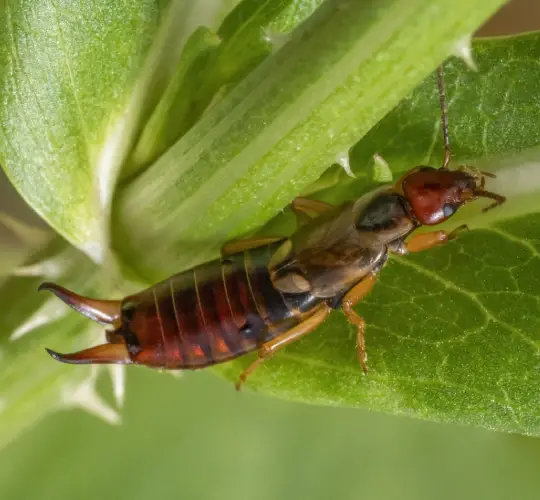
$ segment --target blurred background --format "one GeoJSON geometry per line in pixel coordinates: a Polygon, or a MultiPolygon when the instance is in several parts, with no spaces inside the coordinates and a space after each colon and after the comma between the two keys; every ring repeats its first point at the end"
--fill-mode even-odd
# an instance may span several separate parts
{"type": "MultiPolygon", "coordinates": [[[[236,393],[232,385],[207,372],[188,373],[179,378],[137,367],[128,370],[126,403],[121,426],[111,426],[92,416],[76,410],[60,412],[48,417],[0,452],[0,499],[131,499],[278,499],[300,498],[321,499],[448,499],[453,498],[532,499],[540,498],[540,440],[470,428],[430,423],[354,409],[320,407],[287,402],[250,393],[236,393]]],[[[503,9],[478,33],[484,36],[540,29],[540,2],[536,0],[514,0],[503,9]]],[[[30,222],[37,220],[13,190],[5,178],[0,177],[0,208],[30,222]]],[[[17,245],[7,232],[0,232],[0,247],[10,248],[13,262],[20,258],[17,245]]]]}

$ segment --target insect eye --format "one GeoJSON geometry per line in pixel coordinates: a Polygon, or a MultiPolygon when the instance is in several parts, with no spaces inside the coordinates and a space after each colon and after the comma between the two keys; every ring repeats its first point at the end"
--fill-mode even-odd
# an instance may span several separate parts
{"type": "Polygon", "coordinates": [[[450,204],[445,204],[443,207],[443,214],[445,218],[447,218],[451,216],[456,212],[458,207],[454,205],[450,204]]]}

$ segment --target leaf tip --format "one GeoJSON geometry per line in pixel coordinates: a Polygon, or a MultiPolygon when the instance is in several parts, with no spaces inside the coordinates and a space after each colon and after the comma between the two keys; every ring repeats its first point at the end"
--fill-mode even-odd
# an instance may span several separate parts
{"type": "Polygon", "coordinates": [[[90,375],[82,382],[75,386],[69,385],[65,387],[62,392],[62,405],[69,407],[78,407],[100,418],[111,425],[119,425],[121,422],[121,417],[119,413],[106,403],[104,399],[99,394],[96,388],[96,383],[98,371],[97,367],[92,367],[90,375]]]}
{"type": "Polygon", "coordinates": [[[106,259],[108,255],[107,247],[103,243],[102,241],[91,241],[89,240],[79,245],[79,249],[84,253],[94,262],[98,264],[102,264],[106,259]]]}
{"type": "Polygon", "coordinates": [[[111,381],[113,389],[113,393],[117,407],[122,409],[125,399],[125,390],[126,386],[125,373],[125,365],[111,365],[107,367],[111,381]]]}
{"type": "Polygon", "coordinates": [[[45,259],[36,263],[15,268],[11,273],[13,276],[20,277],[45,277],[52,280],[58,279],[69,266],[69,261],[60,255],[58,255],[49,259],[45,259]]]}
{"type": "Polygon", "coordinates": [[[383,157],[376,153],[373,157],[374,161],[373,176],[373,181],[383,183],[391,182],[393,179],[393,174],[388,164],[383,157]]]}
{"type": "Polygon", "coordinates": [[[349,155],[349,151],[344,151],[346,152],[339,153],[336,158],[336,162],[340,165],[349,177],[354,178],[355,178],[355,176],[351,169],[349,155]]]}
{"type": "Polygon", "coordinates": [[[473,57],[472,52],[472,35],[467,35],[459,40],[455,45],[453,51],[453,55],[463,60],[469,69],[476,72],[478,69],[473,57]]]}
{"type": "Polygon", "coordinates": [[[277,52],[280,49],[285,45],[286,45],[291,38],[291,33],[283,33],[274,31],[267,27],[263,27],[261,30],[262,38],[265,42],[269,44],[273,53],[277,52]]]}
{"type": "Polygon", "coordinates": [[[13,331],[9,337],[9,340],[13,342],[19,339],[28,333],[34,330],[66,315],[67,311],[63,306],[53,299],[48,299],[32,316],[22,323],[13,331]]]}

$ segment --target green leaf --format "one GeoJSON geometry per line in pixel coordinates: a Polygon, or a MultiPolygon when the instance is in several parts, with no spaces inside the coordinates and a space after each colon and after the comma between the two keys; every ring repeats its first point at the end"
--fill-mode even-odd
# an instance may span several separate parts
{"type": "MultiPolygon", "coordinates": [[[[456,160],[498,169],[499,178],[488,187],[509,196],[509,204],[485,217],[478,215],[478,207],[471,206],[452,221],[451,228],[464,219],[476,230],[461,237],[459,241],[420,255],[392,259],[371,295],[356,308],[368,322],[369,377],[362,374],[355,352],[355,332],[338,311],[315,333],[281,352],[249,379],[249,387],[278,396],[316,403],[357,406],[441,421],[467,423],[495,429],[536,435],[540,434],[537,406],[540,372],[538,368],[540,305],[537,298],[540,287],[538,251],[540,243],[540,185],[537,166],[520,165],[524,160],[514,156],[538,144],[539,109],[531,104],[530,96],[540,95],[540,81],[530,67],[540,55],[540,35],[534,34],[517,38],[475,42],[474,56],[479,72],[470,71],[463,62],[453,59],[445,67],[450,110],[451,131],[456,160]],[[511,82],[508,91],[501,90],[501,81],[511,82]],[[501,164],[501,157],[510,156],[510,165],[501,164]]],[[[389,163],[395,176],[417,164],[438,164],[442,158],[438,93],[433,75],[356,145],[353,155],[358,180],[341,184],[323,194],[326,199],[343,200],[372,186],[372,155],[378,150],[389,163]]],[[[231,380],[236,380],[241,370],[253,360],[253,355],[216,369],[231,380]]],[[[291,222],[282,216],[266,227],[266,233],[287,233],[291,222]]]]}
{"type": "MultiPolygon", "coordinates": [[[[209,59],[219,44],[219,38],[206,28],[201,27],[197,29],[186,43],[176,70],[162,98],[154,110],[143,131],[131,158],[132,167],[127,171],[131,174],[150,164],[173,144],[189,127],[193,122],[197,120],[204,107],[198,113],[193,110],[194,94],[200,91],[201,81],[196,75],[203,71],[209,59]]],[[[206,105],[210,100],[213,94],[208,94],[206,105]]]]}
{"type": "Polygon", "coordinates": [[[96,172],[103,146],[111,126],[121,115],[156,28],[160,13],[153,0],[111,4],[95,1],[66,4],[19,0],[7,2],[0,13],[0,91],[3,97],[0,106],[0,161],[11,181],[35,210],[69,240],[97,257],[102,251],[104,221],[99,220],[101,204],[96,172]]]}
{"type": "MultiPolygon", "coordinates": [[[[105,198],[111,195],[118,169],[140,127],[162,97],[161,88],[174,89],[176,74],[192,56],[183,44],[199,23],[216,29],[229,1],[210,1],[203,4],[179,1],[159,4],[134,2],[116,9],[93,2],[76,11],[56,9],[53,24],[50,12],[21,1],[0,15],[0,20],[10,27],[12,36],[0,51],[4,100],[0,110],[0,121],[3,125],[0,139],[6,171],[27,201],[64,236],[98,260],[106,249],[107,209],[97,192],[99,185],[106,190],[105,198]],[[96,160],[79,152],[87,146],[87,139],[77,127],[87,117],[92,125],[94,157],[107,153],[110,158],[96,160]],[[56,28],[71,42],[63,46],[53,36],[48,46],[42,43],[56,28]],[[72,144],[68,147],[59,140],[51,145],[52,134],[71,137],[72,144]],[[30,45],[17,53],[19,39],[30,45]],[[73,55],[82,45],[85,51],[78,60],[73,55]],[[34,121],[30,129],[24,119],[28,113],[34,121]],[[78,70],[66,75],[66,65],[78,70]],[[34,49],[41,47],[39,61],[34,49]],[[106,38],[94,39],[95,32],[106,38]]],[[[111,281],[110,273],[93,265],[78,252],[57,241],[15,270],[11,276],[0,281],[1,318],[0,325],[0,358],[2,365],[0,384],[0,447],[48,412],[78,404],[111,420],[116,414],[98,401],[76,401],[71,397],[74,389],[89,382],[92,371],[85,367],[77,369],[54,362],[44,352],[45,345],[68,353],[103,340],[103,331],[53,297],[36,293],[38,285],[45,280],[56,281],[81,293],[109,297],[119,284],[111,281]]],[[[242,44],[235,30],[247,30],[253,38],[257,20],[267,22],[276,18],[269,2],[264,9],[256,10],[251,18],[240,20],[231,32],[222,34],[230,57],[237,57],[231,48],[242,44]]],[[[236,70],[229,73],[229,84],[236,76],[235,71],[245,71],[245,63],[236,60],[236,70]]],[[[211,38],[207,27],[194,32],[193,39],[200,33],[211,38]]],[[[163,100],[181,98],[171,92],[163,94],[163,100]]],[[[304,8],[295,18],[308,15],[309,9],[304,8]]],[[[189,83],[196,89],[199,80],[192,78],[189,83]]],[[[131,164],[122,166],[128,176],[131,164]]],[[[6,261],[6,272],[13,265],[6,261]]],[[[277,11],[283,12],[284,2],[277,11]]]]}
{"type": "Polygon", "coordinates": [[[378,0],[374,2],[346,2],[336,0],[326,2],[293,34],[289,42],[261,64],[203,116],[200,121],[153,165],[120,192],[113,216],[115,250],[148,281],[154,281],[216,255],[223,241],[255,229],[276,214],[349,148],[430,73],[454,48],[456,41],[474,30],[501,2],[494,0],[459,1],[441,0],[378,0]],[[440,12],[445,12],[442,30],[440,12]]]}
{"type": "MultiPolygon", "coordinates": [[[[250,387],[282,397],[325,404],[359,406],[435,420],[467,423],[500,430],[540,435],[540,419],[537,415],[539,376],[538,299],[538,249],[534,239],[540,219],[539,185],[537,175],[526,182],[516,182],[526,170],[514,167],[501,170],[501,178],[520,185],[508,203],[523,206],[518,219],[512,210],[498,209],[496,219],[478,218],[478,207],[462,211],[461,218],[474,217],[472,227],[485,227],[462,237],[458,242],[420,255],[390,261],[373,293],[357,308],[369,324],[367,334],[371,373],[367,378],[361,372],[354,349],[355,331],[338,312],[311,336],[279,353],[249,380],[250,387]]],[[[272,129],[274,142],[265,151],[265,127],[242,143],[236,133],[249,134],[255,124],[227,123],[226,103],[238,91],[248,96],[252,75],[218,105],[185,137],[151,169],[125,191],[120,205],[124,219],[140,225],[129,254],[148,277],[160,278],[214,252],[201,247],[214,245],[212,234],[225,237],[250,227],[245,220],[263,220],[272,206],[282,203],[278,190],[297,191],[309,183],[311,172],[299,183],[294,169],[307,161],[293,149],[300,143],[297,135],[289,142],[272,129]],[[231,181],[238,156],[252,139],[258,140],[253,169],[235,185],[231,181]],[[229,141],[225,147],[212,125],[220,127],[229,141]],[[200,160],[210,142],[213,147],[208,159],[200,160]],[[219,159],[227,175],[216,175],[219,159]],[[257,184],[258,200],[253,201],[254,180],[257,184]],[[184,166],[172,172],[173,160],[184,166]],[[209,117],[221,110],[214,123],[209,117]]],[[[538,145],[539,110],[530,100],[540,94],[538,74],[529,69],[540,54],[538,34],[511,39],[476,42],[474,55],[479,71],[475,73],[455,59],[446,67],[452,136],[456,160],[479,164],[480,160],[493,162],[538,145]]],[[[442,153],[436,85],[432,75],[423,86],[360,141],[352,154],[358,178],[324,194],[341,200],[372,187],[372,154],[380,152],[396,175],[414,165],[441,162],[442,153]]],[[[217,368],[233,381],[252,360],[251,356],[217,368]]],[[[318,133],[311,136],[310,153],[328,145],[318,133]]],[[[266,111],[259,94],[249,113],[259,117],[266,111]]],[[[275,235],[288,222],[280,219],[271,225],[275,235]]],[[[265,119],[269,123],[282,117],[279,112],[265,119]]],[[[505,183],[493,184],[505,194],[505,183]]],[[[349,115],[342,115],[343,125],[349,125],[349,115]]],[[[235,117],[250,120],[239,111],[235,117]]],[[[244,106],[246,98],[233,104],[244,106]]],[[[240,157],[250,162],[248,153],[240,157]]],[[[316,171],[315,161],[308,166],[316,171]]]]}
{"type": "Polygon", "coordinates": [[[103,339],[103,328],[73,311],[51,294],[43,292],[37,293],[38,286],[45,281],[56,281],[83,294],[109,294],[112,287],[106,273],[102,273],[86,256],[59,238],[55,238],[42,249],[34,253],[27,263],[12,275],[0,282],[0,302],[2,306],[0,337],[0,363],[2,367],[0,381],[0,448],[13,439],[22,431],[50,412],[73,407],[82,407],[113,423],[118,421],[118,414],[102,400],[93,389],[97,372],[93,368],[81,366],[77,369],[54,361],[45,352],[44,347],[70,351],[85,348],[103,339]]]}
{"type": "MultiPolygon", "coordinates": [[[[366,319],[370,374],[364,377],[355,355],[355,329],[336,311],[319,330],[275,356],[248,381],[257,390],[293,399],[335,405],[358,406],[439,421],[466,423],[509,432],[540,435],[538,404],[540,379],[540,179],[538,173],[540,110],[534,103],[540,93],[539,73],[531,70],[540,55],[540,34],[475,42],[473,55],[479,72],[472,72],[460,61],[453,59],[446,64],[451,138],[456,160],[496,170],[498,177],[487,187],[508,196],[508,204],[483,216],[473,205],[461,211],[446,227],[452,228],[464,221],[475,230],[449,245],[425,253],[391,259],[371,294],[355,308],[366,319]]],[[[333,177],[339,184],[319,194],[326,201],[344,200],[373,186],[373,154],[379,152],[389,163],[395,176],[418,164],[437,165],[443,159],[436,82],[432,75],[406,100],[375,127],[355,147],[352,155],[358,178],[352,182],[344,172],[333,177]]],[[[218,368],[228,378],[234,381],[253,358],[218,368]]],[[[269,224],[265,231],[274,234],[289,221],[282,217],[269,224]]]]}
{"type": "Polygon", "coordinates": [[[110,205],[118,174],[143,124],[160,98],[186,40],[199,24],[210,24],[222,15],[223,1],[212,1],[198,7],[189,1],[157,2],[153,0],[130,0],[119,3],[96,0],[64,4],[59,2],[38,3],[28,0],[8,1],[0,13],[0,91],[3,97],[0,103],[0,161],[10,179],[29,204],[58,232],[98,262],[103,261],[108,253],[110,205]]]}
{"type": "MultiPolygon", "coordinates": [[[[169,10],[159,28],[151,25],[144,51],[150,56],[123,80],[130,89],[114,87],[125,98],[116,110],[101,94],[104,120],[125,125],[102,131],[101,149],[115,152],[115,165],[98,171],[74,159],[73,172],[87,172],[91,182],[77,184],[75,176],[59,181],[69,154],[43,140],[29,149],[28,129],[7,127],[34,101],[30,91],[19,101],[13,84],[2,112],[3,144],[17,140],[5,156],[9,172],[21,176],[15,184],[35,208],[48,184],[34,181],[42,159],[52,154],[60,163],[46,173],[63,189],[47,200],[51,220],[69,220],[95,196],[89,187],[100,181],[111,195],[119,168],[126,177],[115,201],[112,229],[115,248],[129,265],[150,283],[215,255],[223,240],[259,228],[313,181],[365,135],[353,152],[356,181],[345,183],[341,167],[330,172],[325,185],[340,184],[323,195],[341,201],[372,188],[372,153],[381,152],[394,174],[438,156],[438,106],[433,78],[370,133],[370,129],[437,66],[463,36],[473,31],[502,2],[495,0],[378,0],[370,2],[329,1],[293,35],[287,44],[270,56],[253,56],[260,47],[269,53],[268,39],[294,25],[312,2],[293,2],[269,16],[267,36],[260,33],[247,15],[249,40],[243,53],[240,20],[231,25],[231,46],[222,56],[230,82],[209,107],[198,122],[142,174],[131,180],[135,163],[125,162],[149,118],[171,123],[174,105],[190,98],[165,89],[178,77],[184,84],[195,69],[200,47],[190,57],[187,46],[195,24],[175,34],[174,21],[186,5],[169,10]],[[171,40],[177,40],[174,57],[165,58],[171,40]],[[234,85],[249,65],[259,65],[243,80],[234,85]],[[22,169],[22,158],[37,168],[22,169]]],[[[354,332],[337,311],[317,333],[280,353],[249,380],[251,387],[284,397],[338,405],[356,405],[437,420],[467,422],[503,430],[538,434],[538,423],[533,408],[537,392],[534,333],[536,274],[538,183],[534,178],[518,182],[526,167],[501,169],[500,179],[511,179],[514,199],[494,218],[479,218],[474,208],[459,213],[475,217],[473,227],[480,228],[447,247],[406,259],[392,259],[373,293],[358,309],[367,319],[371,375],[364,378],[355,359],[354,332]]],[[[447,71],[454,148],[458,158],[474,162],[481,158],[518,152],[540,142],[534,138],[540,119],[526,92],[536,92],[539,80],[527,65],[538,56],[537,36],[477,43],[477,65],[483,69],[498,66],[497,78],[486,79],[453,61],[447,71]],[[504,81],[512,82],[508,105],[495,124],[516,129],[491,141],[492,120],[472,103],[487,102],[496,112],[504,81]],[[478,135],[487,122],[487,141],[478,135]]],[[[13,312],[2,324],[1,346],[10,365],[0,381],[1,404],[0,427],[16,432],[46,411],[60,407],[66,382],[83,382],[89,371],[52,362],[41,350],[45,345],[64,350],[88,345],[89,322],[60,304],[45,313],[67,314],[10,342],[9,338],[44,305],[45,297],[35,295],[36,278],[17,279],[0,290],[3,307],[13,312]]],[[[111,296],[107,273],[70,248],[57,281],[82,293],[111,296]]],[[[106,226],[107,210],[85,210],[75,224],[77,232],[97,222],[100,232],[106,226]]],[[[252,358],[248,357],[219,368],[232,380],[252,358]]],[[[291,220],[279,216],[267,227],[286,232],[291,220]]],[[[55,226],[69,239],[88,251],[84,237],[81,244],[62,224],[55,226]]],[[[66,122],[78,117],[78,109],[65,107],[66,122]]],[[[65,75],[58,71],[50,78],[61,86],[65,75]]],[[[51,134],[46,121],[39,133],[51,134]]],[[[223,41],[213,55],[227,46],[223,41]]],[[[79,142],[79,129],[71,136],[79,142]]],[[[25,53],[25,63],[35,59],[25,53]]]]}
{"type": "Polygon", "coordinates": [[[215,34],[205,28],[197,29],[186,43],[174,75],[147,124],[130,159],[131,165],[125,170],[125,174],[132,175],[149,165],[178,140],[199,118],[212,101],[247,74],[271,53],[281,34],[297,25],[311,14],[315,7],[313,3],[289,0],[277,0],[253,1],[249,0],[240,3],[225,19],[215,34]]]}
{"type": "MultiPolygon", "coordinates": [[[[540,435],[540,417],[538,410],[540,379],[540,245],[540,214],[530,214],[521,218],[508,220],[489,229],[474,231],[443,248],[438,248],[424,254],[391,259],[372,292],[356,309],[367,321],[367,344],[370,373],[366,376],[362,373],[355,351],[356,332],[340,312],[334,312],[329,320],[306,340],[295,343],[269,361],[249,379],[248,386],[282,397],[324,404],[356,406],[439,421],[466,423],[504,431],[540,435]]],[[[220,371],[235,381],[241,370],[249,364],[252,358],[221,366],[220,371]]]]}
{"type": "MultiPolygon", "coordinates": [[[[456,162],[475,165],[487,165],[488,170],[493,170],[503,157],[510,157],[510,162],[516,163],[511,157],[540,145],[539,112],[535,103],[540,95],[540,82],[535,71],[531,71],[540,56],[540,36],[536,33],[516,37],[479,40],[474,43],[473,58],[477,69],[473,71],[460,59],[452,58],[445,63],[445,81],[453,156],[456,162]]],[[[441,163],[443,146],[440,124],[439,98],[435,75],[432,75],[393,111],[374,127],[356,144],[351,153],[351,166],[356,175],[362,179],[362,183],[370,182],[374,164],[372,155],[379,153],[397,175],[418,164],[436,165],[441,163]]],[[[330,184],[338,184],[333,196],[343,197],[344,185],[353,182],[338,166],[326,174],[326,188],[330,184]]]]}

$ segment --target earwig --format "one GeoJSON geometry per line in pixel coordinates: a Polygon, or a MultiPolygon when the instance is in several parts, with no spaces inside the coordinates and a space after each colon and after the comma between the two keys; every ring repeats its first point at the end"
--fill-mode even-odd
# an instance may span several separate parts
{"type": "Polygon", "coordinates": [[[333,309],[340,309],[357,330],[357,352],[362,369],[368,373],[364,333],[365,321],[352,309],[372,288],[390,253],[404,254],[426,250],[453,240],[467,226],[463,225],[450,232],[442,230],[412,234],[420,227],[437,225],[447,220],[467,203],[484,197],[494,201],[482,211],[490,210],[506,202],[504,196],[485,190],[485,178],[495,175],[466,166],[453,170],[448,169],[451,157],[443,73],[439,67],[438,82],[444,149],[443,165],[438,169],[424,166],[413,168],[393,184],[336,207],[317,201],[299,198],[293,201],[292,209],[304,222],[290,238],[267,238],[242,240],[225,245],[222,258],[181,273],[121,301],[85,298],[52,283],[43,283],[39,290],[50,290],[68,305],[89,318],[111,328],[106,333],[106,343],[68,355],[47,350],[55,360],[75,364],[137,364],[168,369],[197,369],[228,361],[253,351],[258,351],[258,357],[241,375],[237,385],[238,389],[258,366],[277,351],[316,329],[333,309]]]}

